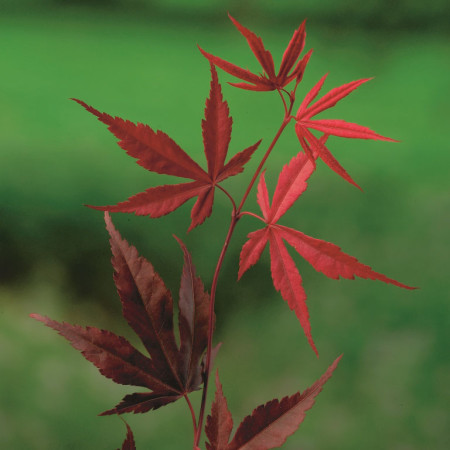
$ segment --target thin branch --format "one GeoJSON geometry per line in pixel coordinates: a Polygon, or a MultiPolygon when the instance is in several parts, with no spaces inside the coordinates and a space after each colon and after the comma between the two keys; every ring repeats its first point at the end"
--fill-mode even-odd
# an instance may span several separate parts
{"type": "Polygon", "coordinates": [[[287,92],[283,89],[278,88],[277,90],[282,100],[285,112],[285,116],[288,116],[289,114],[288,109],[285,98],[284,97],[282,93],[282,91],[285,92],[287,92]]]}
{"type": "Polygon", "coordinates": [[[216,187],[220,189],[221,191],[225,193],[225,194],[230,200],[232,204],[233,208],[233,214],[235,214],[237,207],[235,202],[233,198],[230,193],[221,186],[222,185],[216,184],[216,187]]]}
{"type": "Polygon", "coordinates": [[[211,288],[210,301],[209,323],[208,338],[208,343],[206,356],[205,373],[205,377],[201,405],[198,422],[197,434],[194,445],[199,445],[203,424],[207,393],[209,377],[211,365],[212,346],[214,326],[214,313],[215,295],[217,287],[218,278],[226,252],[239,217],[235,214],[233,214],[229,229],[216,267],[211,288]]]}
{"type": "MultiPolygon", "coordinates": [[[[191,413],[192,418],[193,422],[194,436],[194,441],[197,433],[197,426],[195,413],[191,402],[187,394],[185,392],[184,397],[185,398],[191,413]]],[[[195,449],[195,444],[194,447],[195,449]]]]}
{"type": "Polygon", "coordinates": [[[198,421],[196,437],[194,443],[194,448],[199,445],[203,426],[204,417],[211,365],[212,345],[213,341],[214,323],[214,314],[215,298],[219,274],[222,267],[223,261],[237,223],[244,212],[241,211],[250,192],[266,161],[282,133],[292,118],[289,114],[292,107],[292,98],[291,100],[290,110],[286,109],[286,113],[283,121],[254,174],[243,196],[238,208],[234,207],[231,221],[224,244],[221,251],[216,267],[211,287],[209,319],[208,338],[208,344],[206,353],[205,376],[201,404],[198,421]]]}
{"type": "Polygon", "coordinates": [[[244,215],[246,215],[254,217],[263,222],[266,223],[264,219],[258,215],[254,213],[247,211],[242,211],[239,216],[239,218],[244,215]]]}
{"type": "Polygon", "coordinates": [[[249,184],[239,205],[237,212],[239,215],[243,207],[252,188],[256,181],[266,161],[285,128],[291,120],[291,116],[286,115],[284,118],[282,123],[270,145],[267,150],[259,165],[254,174],[252,179],[249,184]]]}

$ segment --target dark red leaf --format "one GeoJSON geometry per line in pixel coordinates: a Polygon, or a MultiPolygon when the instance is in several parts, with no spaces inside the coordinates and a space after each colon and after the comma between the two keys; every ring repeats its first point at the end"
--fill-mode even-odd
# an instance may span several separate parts
{"type": "Polygon", "coordinates": [[[287,438],[295,432],[303,421],[307,411],[315,404],[315,399],[322,389],[324,385],[332,375],[342,357],[340,355],[327,370],[324,375],[310,387],[301,393],[299,392],[289,397],[284,397],[281,401],[277,400],[273,400],[256,408],[251,415],[246,417],[240,424],[232,441],[225,450],[267,450],[280,447],[284,444],[287,438]]]}
{"type": "Polygon", "coordinates": [[[203,380],[203,355],[207,346],[210,301],[201,281],[195,274],[195,270],[189,253],[183,243],[178,239],[184,255],[184,267],[181,279],[179,310],[179,326],[180,346],[176,342],[174,330],[174,316],[172,296],[150,262],[138,255],[137,249],[126,242],[114,227],[107,212],[105,218],[107,228],[111,237],[112,263],[114,270],[114,280],[121,300],[123,316],[142,341],[151,358],[145,356],[137,350],[124,338],[110,332],[90,327],[86,328],[57,322],[39,315],[31,316],[59,332],[63,336],[107,377],[118,383],[146,387],[152,392],[127,395],[116,407],[103,413],[104,415],[128,412],[143,412],[163,406],[174,401],[199,388],[203,380]]]}
{"type": "Polygon", "coordinates": [[[206,434],[209,440],[206,444],[207,450],[268,450],[282,446],[288,437],[294,433],[303,421],[308,410],[314,405],[316,397],[322,390],[324,385],[332,375],[342,356],[341,354],[330,366],[321,378],[303,392],[299,392],[289,397],[284,397],[281,401],[276,399],[256,408],[251,415],[245,417],[239,426],[231,442],[229,442],[230,436],[233,426],[233,421],[226,402],[218,376],[216,374],[216,394],[211,410],[211,415],[207,417],[206,434]]]}
{"type": "Polygon", "coordinates": [[[211,414],[207,418],[205,430],[209,442],[206,442],[206,446],[207,450],[227,450],[233,426],[233,422],[231,414],[228,408],[227,402],[222,390],[222,386],[219,380],[219,376],[217,371],[216,376],[216,389],[215,398],[211,408],[211,414]]]}

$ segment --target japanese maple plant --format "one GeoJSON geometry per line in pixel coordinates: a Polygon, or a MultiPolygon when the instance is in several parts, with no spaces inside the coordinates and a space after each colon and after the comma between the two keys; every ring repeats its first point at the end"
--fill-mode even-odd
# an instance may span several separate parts
{"type": "MultiPolygon", "coordinates": [[[[369,79],[361,79],[336,87],[319,97],[326,75],[310,90],[293,113],[297,88],[302,79],[312,51],[301,57],[305,43],[305,21],[294,33],[284,53],[277,74],[271,53],[266,50],[261,39],[230,16],[233,23],[246,40],[262,68],[262,73],[256,74],[200,49],[210,64],[211,84],[201,125],[207,171],[166,134],[141,123],[136,124],[97,110],[80,100],[74,100],[99,119],[118,140],[118,145],[147,170],[193,181],[151,187],[113,206],[91,207],[105,212],[106,227],[109,233],[115,282],[122,306],[123,316],[142,342],[149,355],[144,355],[124,338],[109,331],[58,322],[37,314],[31,316],[58,332],[105,376],[120,384],[137,386],[145,390],[124,397],[121,402],[101,414],[146,413],[183,398],[192,417],[193,431],[192,447],[198,450],[202,444],[202,429],[206,435],[206,450],[262,450],[280,447],[299,426],[321,390],[336,368],[341,356],[336,359],[313,385],[292,395],[257,406],[251,414],[244,418],[233,434],[233,422],[218,375],[215,371],[215,396],[209,415],[205,411],[208,388],[211,383],[213,361],[219,346],[213,343],[215,320],[214,306],[221,268],[236,227],[240,220],[249,216],[260,220],[262,226],[249,234],[240,254],[239,278],[258,261],[268,243],[270,254],[271,276],[275,288],[294,312],[313,351],[318,354],[312,335],[302,278],[287,248],[287,243],[318,271],[333,279],[358,277],[381,281],[408,289],[412,288],[373,270],[331,243],[307,235],[282,223],[284,215],[303,193],[320,159],[341,178],[360,188],[327,147],[329,135],[348,138],[394,141],[363,126],[338,119],[315,119],[316,115],[329,109],[369,79]],[[121,236],[114,226],[108,212],[125,212],[157,218],[170,213],[194,197],[189,231],[202,224],[212,213],[215,193],[218,188],[229,198],[231,209],[231,219],[213,275],[209,295],[197,274],[190,253],[180,238],[176,237],[184,259],[178,305],[178,330],[175,331],[173,297],[152,264],[121,236]],[[232,130],[232,119],[219,82],[216,67],[241,80],[231,86],[252,91],[274,91],[280,98],[284,115],[272,141],[264,152],[259,141],[227,159],[232,130]],[[264,176],[264,167],[280,137],[290,122],[294,127],[301,149],[281,170],[273,195],[269,195],[264,176]],[[242,173],[246,164],[252,157],[261,159],[240,199],[235,199],[221,184],[225,179],[242,173]],[[246,202],[255,184],[260,214],[245,210],[246,202]],[[195,411],[189,394],[201,388],[202,394],[199,411],[195,411]]],[[[127,424],[127,434],[122,449],[135,449],[133,433],[127,424]]]]}

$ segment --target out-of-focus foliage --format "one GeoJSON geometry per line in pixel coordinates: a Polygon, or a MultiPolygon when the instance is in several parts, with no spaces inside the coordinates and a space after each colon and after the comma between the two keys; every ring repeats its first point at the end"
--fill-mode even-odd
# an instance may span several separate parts
{"type": "Polygon", "coordinates": [[[446,0],[435,0],[428,2],[417,0],[367,0],[363,2],[356,0],[304,0],[300,1],[296,0],[20,0],[2,0],[0,11],[10,11],[57,10],[80,7],[92,9],[100,9],[107,13],[118,11],[140,14],[149,10],[152,14],[180,18],[188,18],[195,21],[214,18],[220,20],[225,11],[230,11],[241,18],[252,17],[268,18],[294,24],[298,17],[306,17],[317,22],[324,22],[334,25],[338,24],[360,28],[405,28],[436,29],[447,30],[450,17],[450,3],[446,0]]]}
{"type": "MultiPolygon", "coordinates": [[[[167,131],[197,160],[203,159],[200,124],[209,87],[209,66],[195,46],[196,42],[238,64],[247,63],[249,54],[226,16],[227,10],[258,33],[279,60],[293,29],[307,16],[307,47],[315,50],[298,93],[303,96],[328,70],[330,87],[371,75],[376,78],[336,108],[348,121],[359,121],[403,142],[396,144],[329,141],[330,147],[365,189],[362,195],[322,165],[301,201],[286,219],[309,234],[335,242],[376,269],[422,288],[413,294],[378,283],[327,280],[297,258],[308,290],[313,332],[322,357],[316,362],[300,332],[294,315],[285,309],[270,280],[268,254],[236,284],[239,248],[255,224],[241,221],[220,278],[217,302],[218,339],[224,342],[217,361],[233,414],[242,417],[271,394],[281,397],[311,383],[339,353],[345,352],[339,369],[297,435],[285,445],[286,450],[305,448],[448,450],[448,310],[449,224],[450,220],[448,129],[448,5],[446,1],[420,2],[374,2],[312,1],[194,2],[124,1],[69,5],[69,1],[0,0],[0,226],[0,443],[9,450],[117,448],[123,440],[123,424],[114,418],[95,417],[124,391],[103,379],[62,340],[27,317],[32,311],[79,323],[92,323],[130,336],[118,320],[120,303],[113,285],[108,244],[101,213],[82,207],[83,203],[106,204],[162,182],[135,164],[116,144],[108,132],[67,98],[80,97],[106,111],[167,131]],[[410,29],[392,24],[389,17],[415,18],[410,29]],[[239,383],[249,392],[244,400],[239,383]],[[272,386],[284,386],[275,394],[272,386]],[[384,19],[371,13],[377,9],[384,19]]],[[[127,240],[138,245],[144,255],[153,261],[171,289],[179,288],[179,251],[171,236],[190,226],[185,208],[169,217],[153,220],[118,214],[114,218],[127,240]]],[[[262,151],[271,140],[282,111],[276,96],[241,92],[225,84],[233,79],[222,72],[218,74],[234,120],[231,151],[238,151],[262,137],[262,151]]],[[[191,426],[184,404],[176,405],[153,417],[133,416],[128,419],[136,434],[138,448],[182,448],[191,426]]],[[[187,235],[182,234],[208,290],[211,277],[211,262],[217,258],[222,242],[222,231],[229,212],[227,199],[219,195],[210,221],[187,235]]],[[[266,176],[270,193],[284,162],[300,150],[294,131],[289,129],[270,161],[266,176]]],[[[245,174],[226,185],[234,193],[241,192],[245,174]]]]}

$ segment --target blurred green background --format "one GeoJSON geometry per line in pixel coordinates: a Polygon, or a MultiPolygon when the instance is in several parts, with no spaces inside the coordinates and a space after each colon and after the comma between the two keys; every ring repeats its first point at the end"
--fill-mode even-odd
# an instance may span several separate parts
{"type": "MultiPolygon", "coordinates": [[[[226,1],[198,0],[1,0],[0,7],[0,181],[0,444],[4,449],[110,449],[119,447],[126,433],[123,425],[116,417],[96,417],[100,412],[115,405],[125,393],[135,391],[106,380],[57,334],[28,318],[29,313],[38,312],[59,320],[108,328],[135,339],[123,322],[111,275],[110,254],[101,214],[81,205],[115,203],[150,186],[172,181],[143,170],[117,146],[106,128],[68,98],[80,98],[100,110],[164,130],[198,161],[204,162],[200,124],[209,87],[208,65],[195,45],[257,71],[257,62],[226,16],[227,10],[262,37],[278,63],[295,27],[307,16],[307,47],[315,50],[298,93],[303,96],[325,72],[330,72],[325,90],[361,77],[376,77],[332,110],[327,117],[351,120],[402,141],[398,144],[330,139],[331,150],[365,191],[363,195],[321,164],[307,191],[282,223],[335,243],[376,270],[421,289],[411,292],[371,281],[333,281],[316,272],[297,255],[293,255],[304,278],[314,338],[322,356],[317,360],[306,342],[297,320],[271,285],[268,254],[236,284],[239,251],[247,233],[257,226],[251,218],[241,222],[232,243],[219,284],[217,339],[224,343],[216,361],[236,424],[258,404],[307,388],[341,352],[342,362],[297,433],[286,442],[285,449],[449,449],[449,249],[450,199],[448,131],[449,2],[325,0],[230,0],[226,1]]],[[[150,259],[176,295],[183,258],[171,234],[183,237],[208,288],[227,226],[229,207],[226,197],[217,195],[213,217],[188,235],[189,205],[160,220],[117,214],[113,217],[122,234],[150,259]]],[[[276,94],[238,91],[224,83],[232,78],[219,72],[234,121],[231,155],[263,137],[262,153],[281,121],[282,109],[276,94]]],[[[191,421],[184,403],[180,402],[152,413],[126,417],[134,430],[138,448],[181,449],[191,447],[191,421]]],[[[270,160],[266,175],[271,189],[282,166],[300,149],[292,128],[288,129],[270,160]]],[[[226,182],[230,191],[239,197],[258,161],[255,157],[244,174],[226,182]]],[[[253,194],[248,206],[256,212],[253,194]]]]}

